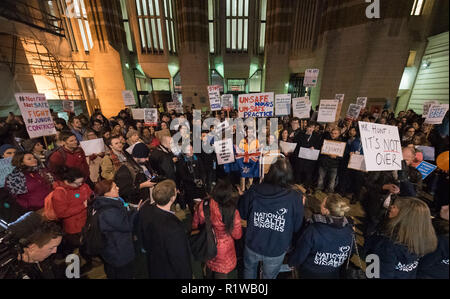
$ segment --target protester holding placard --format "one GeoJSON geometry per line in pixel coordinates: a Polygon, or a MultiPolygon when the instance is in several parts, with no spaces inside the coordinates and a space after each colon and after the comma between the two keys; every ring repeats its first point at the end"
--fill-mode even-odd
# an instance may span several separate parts
{"type": "Polygon", "coordinates": [[[304,186],[309,187],[313,187],[313,179],[315,174],[315,170],[317,166],[317,160],[310,160],[303,158],[299,157],[299,153],[301,148],[305,148],[310,149],[319,150],[321,145],[321,138],[318,134],[314,132],[315,127],[315,123],[311,122],[306,126],[306,132],[298,134],[294,140],[297,145],[293,153],[294,166],[294,172],[296,183],[300,184],[304,184],[304,186]]]}
{"type": "MultiPolygon", "coordinates": [[[[336,155],[331,155],[321,154],[319,161],[319,175],[317,189],[322,191],[324,189],[325,183],[327,183],[325,192],[330,192],[330,193],[334,192],[336,180],[338,169],[343,158],[336,155]]],[[[331,141],[339,142],[341,141],[340,136],[340,131],[337,127],[330,132],[331,141]]]]}

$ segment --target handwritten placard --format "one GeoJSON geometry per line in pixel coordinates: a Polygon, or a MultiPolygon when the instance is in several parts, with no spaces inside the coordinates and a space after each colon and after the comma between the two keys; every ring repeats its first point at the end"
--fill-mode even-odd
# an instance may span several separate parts
{"type": "Polygon", "coordinates": [[[124,102],[125,106],[131,106],[136,105],[134,94],[131,90],[124,90],[123,92],[122,90],[122,95],[124,102]]]}
{"type": "Polygon", "coordinates": [[[221,104],[222,108],[226,111],[232,110],[234,106],[233,101],[233,95],[231,94],[225,94],[221,96],[221,104]]]}
{"type": "Polygon", "coordinates": [[[319,73],[319,69],[306,69],[304,79],[303,86],[308,87],[315,87],[317,84],[318,77],[319,73]]]}
{"type": "Polygon", "coordinates": [[[321,100],[320,102],[318,118],[317,120],[318,122],[327,123],[335,122],[336,117],[339,104],[339,100],[321,100]]]}
{"type": "Polygon", "coordinates": [[[145,108],[144,111],[144,125],[147,126],[157,126],[158,124],[158,113],[156,108],[145,108]]]}
{"type": "Polygon", "coordinates": [[[358,118],[362,107],[360,105],[356,104],[350,104],[348,108],[347,115],[346,113],[346,118],[350,120],[357,120],[358,118]]]}
{"type": "Polygon", "coordinates": [[[279,116],[290,115],[291,107],[291,94],[279,94],[275,95],[275,103],[276,107],[275,108],[276,116],[279,116]]]}
{"type": "Polygon", "coordinates": [[[441,124],[449,108],[449,104],[434,104],[430,106],[425,122],[427,124],[441,124]]]}
{"type": "Polygon", "coordinates": [[[293,115],[294,117],[298,117],[300,119],[309,119],[310,117],[311,103],[309,99],[309,97],[301,97],[299,98],[294,98],[292,102],[293,104],[293,115]]]}
{"type": "Polygon", "coordinates": [[[211,111],[214,111],[221,110],[221,105],[220,86],[218,85],[212,85],[207,87],[208,91],[208,94],[210,102],[211,111]]]}
{"type": "Polygon", "coordinates": [[[331,140],[324,140],[323,147],[322,145],[321,153],[327,155],[332,155],[340,157],[343,157],[345,151],[346,143],[344,142],[335,141],[331,140]]]}
{"type": "Polygon", "coordinates": [[[367,97],[357,97],[357,99],[356,104],[362,106],[360,107],[365,108],[367,103],[367,97]]]}
{"type": "Polygon", "coordinates": [[[403,161],[401,144],[398,129],[396,126],[392,126],[358,121],[364,153],[364,157],[367,171],[378,171],[401,170],[401,161],[403,161]]]}
{"type": "Polygon", "coordinates": [[[274,116],[273,110],[274,108],[274,92],[269,92],[267,93],[245,94],[240,94],[238,99],[239,107],[239,118],[260,117],[270,117],[274,116]]]}
{"type": "Polygon", "coordinates": [[[354,154],[354,153],[350,155],[349,163],[348,164],[348,168],[360,171],[366,171],[366,168],[364,156],[359,154],[354,154]]]}
{"type": "Polygon", "coordinates": [[[233,144],[232,139],[225,139],[227,140],[222,140],[214,142],[214,146],[218,163],[220,165],[231,163],[235,161],[233,149],[233,144]]]}
{"type": "Polygon", "coordinates": [[[46,99],[44,94],[22,93],[16,93],[15,96],[17,102],[24,120],[26,128],[30,138],[35,138],[43,136],[55,135],[56,131],[52,117],[49,108],[48,103],[46,99]]]}
{"type": "Polygon", "coordinates": [[[317,161],[320,153],[320,150],[313,149],[301,147],[300,148],[298,157],[302,159],[310,160],[317,161]]]}
{"type": "Polygon", "coordinates": [[[131,110],[132,112],[132,116],[134,120],[144,120],[145,116],[144,109],[133,109],[131,110]]]}

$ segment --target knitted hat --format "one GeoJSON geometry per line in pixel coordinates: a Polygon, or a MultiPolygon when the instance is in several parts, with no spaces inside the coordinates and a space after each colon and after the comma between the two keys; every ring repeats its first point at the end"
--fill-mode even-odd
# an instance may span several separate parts
{"type": "Polygon", "coordinates": [[[23,147],[26,152],[32,152],[36,144],[39,143],[39,140],[35,139],[28,139],[24,141],[23,140],[22,145],[23,147]]]}
{"type": "Polygon", "coordinates": [[[3,144],[5,145],[0,146],[0,156],[4,156],[3,155],[8,149],[15,148],[13,145],[7,144],[3,144]]]}
{"type": "Polygon", "coordinates": [[[148,147],[143,143],[137,143],[134,147],[132,152],[132,156],[135,158],[148,158],[150,153],[150,151],[148,147]]]}

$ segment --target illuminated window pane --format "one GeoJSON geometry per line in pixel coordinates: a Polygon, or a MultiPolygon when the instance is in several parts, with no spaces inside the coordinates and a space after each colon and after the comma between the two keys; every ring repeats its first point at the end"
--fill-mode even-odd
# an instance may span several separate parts
{"type": "Polygon", "coordinates": [[[410,14],[412,15],[419,16],[422,14],[423,4],[424,4],[424,0],[415,0],[410,14]]]}
{"type": "Polygon", "coordinates": [[[136,0],[136,3],[138,16],[139,16],[143,15],[141,13],[140,0],[136,0]]]}
{"type": "Polygon", "coordinates": [[[213,0],[208,0],[208,18],[209,20],[213,20],[214,16],[214,13],[213,0]]]}
{"type": "Polygon", "coordinates": [[[265,29],[266,25],[265,23],[261,23],[260,38],[259,50],[260,52],[264,52],[265,38],[265,29]]]}
{"type": "Polygon", "coordinates": [[[237,4],[238,4],[237,0],[232,0],[232,16],[237,16],[237,4]]]}
{"type": "MultiPolygon", "coordinates": [[[[142,0],[143,2],[142,1],[143,11],[143,15],[146,16],[148,15],[147,7],[148,5],[148,0],[142,0]]],[[[150,6],[150,10],[152,10],[152,6],[150,6]]]]}
{"type": "Polygon", "coordinates": [[[227,36],[226,40],[227,48],[229,49],[231,46],[231,21],[229,18],[227,21],[227,36]]]}
{"type": "Polygon", "coordinates": [[[128,19],[128,15],[126,6],[126,2],[125,0],[121,0],[120,3],[121,4],[122,18],[126,20],[128,19]]]}
{"type": "Polygon", "coordinates": [[[249,92],[261,92],[262,73],[262,71],[261,70],[257,70],[252,76],[249,81],[249,92]]]}
{"type": "Polygon", "coordinates": [[[248,19],[244,20],[244,51],[247,51],[248,47],[248,20],[246,20],[248,19]]]}
{"type": "Polygon", "coordinates": [[[210,53],[214,53],[214,25],[211,21],[209,24],[209,39],[210,49],[210,53]]]}
{"type": "Polygon", "coordinates": [[[91,49],[93,46],[93,42],[91,33],[89,25],[89,23],[86,19],[85,21],[85,25],[87,33],[89,44],[91,49]]]}
{"type": "Polygon", "coordinates": [[[156,91],[170,91],[170,83],[169,79],[152,79],[153,90],[156,91]]]}
{"type": "Polygon", "coordinates": [[[159,4],[159,0],[154,0],[154,1],[156,16],[159,16],[160,15],[159,4]]]}
{"type": "Polygon", "coordinates": [[[78,22],[81,35],[83,44],[85,51],[89,51],[89,45],[88,47],[86,36],[83,25],[83,21],[80,19],[78,19],[78,22]]]}
{"type": "Polygon", "coordinates": [[[146,48],[146,45],[144,43],[145,39],[144,32],[143,20],[141,19],[139,19],[140,30],[141,40],[141,46],[144,48],[146,48]]]}
{"type": "Polygon", "coordinates": [[[168,47],[169,51],[172,51],[172,47],[170,39],[171,36],[170,33],[169,21],[166,18],[166,31],[168,42],[168,47]]]}
{"type": "Polygon", "coordinates": [[[242,48],[242,40],[243,34],[242,29],[243,21],[244,20],[240,19],[238,21],[238,32],[237,36],[238,40],[238,49],[241,50],[242,48]]]}
{"type": "Polygon", "coordinates": [[[131,37],[131,33],[130,29],[129,24],[128,22],[124,22],[124,27],[126,34],[126,38],[128,50],[131,52],[133,52],[133,46],[131,37]]]}
{"type": "Polygon", "coordinates": [[[243,16],[244,14],[244,0],[240,0],[238,3],[238,16],[243,16]]]}
{"type": "MultiPolygon", "coordinates": [[[[158,28],[159,44],[160,48],[158,49],[163,50],[164,48],[163,43],[163,39],[161,26],[161,22],[158,20],[157,19],[158,28]]],[[[169,38],[168,36],[167,38],[169,38]]]]}
{"type": "Polygon", "coordinates": [[[173,16],[172,1],[173,0],[167,0],[169,1],[169,5],[170,17],[172,20],[173,16]]]}
{"type": "Polygon", "coordinates": [[[150,34],[150,29],[149,20],[147,19],[145,19],[146,34],[148,47],[150,50],[152,47],[152,42],[150,34]]]}
{"type": "Polygon", "coordinates": [[[226,12],[227,17],[231,16],[231,0],[227,0],[227,6],[226,4],[227,14],[226,12]]]}
{"type": "Polygon", "coordinates": [[[262,21],[266,21],[267,4],[267,0],[261,0],[261,19],[262,21]]]}
{"type": "Polygon", "coordinates": [[[157,49],[157,45],[158,41],[156,32],[156,28],[155,19],[151,19],[151,27],[152,29],[151,34],[153,38],[153,44],[155,49],[157,49]]]}
{"type": "Polygon", "coordinates": [[[249,0],[243,0],[245,1],[245,5],[244,16],[248,17],[249,7],[249,0]]]}
{"type": "Polygon", "coordinates": [[[176,43],[174,29],[174,23],[172,20],[171,25],[171,31],[172,39],[173,47],[173,51],[176,52],[176,43]]]}
{"type": "Polygon", "coordinates": [[[232,49],[236,49],[236,35],[237,21],[238,20],[234,19],[232,21],[232,49]]]}

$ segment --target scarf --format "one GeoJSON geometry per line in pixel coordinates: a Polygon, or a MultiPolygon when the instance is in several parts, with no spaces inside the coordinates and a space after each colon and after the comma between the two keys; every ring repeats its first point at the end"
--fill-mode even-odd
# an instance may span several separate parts
{"type": "Polygon", "coordinates": [[[116,154],[112,149],[109,154],[113,165],[116,172],[120,168],[122,164],[123,163],[127,161],[127,160],[125,156],[124,155],[121,157],[116,154]]]}
{"type": "MultiPolygon", "coordinates": [[[[26,179],[25,175],[23,171],[16,168],[7,178],[5,183],[8,189],[12,195],[20,195],[28,193],[28,190],[26,184],[26,179]]],[[[53,177],[48,173],[43,172],[41,168],[37,167],[31,167],[27,172],[31,173],[35,173],[39,174],[42,178],[51,184],[53,181],[53,177]]]]}
{"type": "Polygon", "coordinates": [[[311,219],[308,221],[311,223],[322,223],[330,225],[335,227],[342,228],[349,224],[349,223],[346,217],[337,217],[326,215],[326,216],[319,214],[313,214],[311,219]]]}

